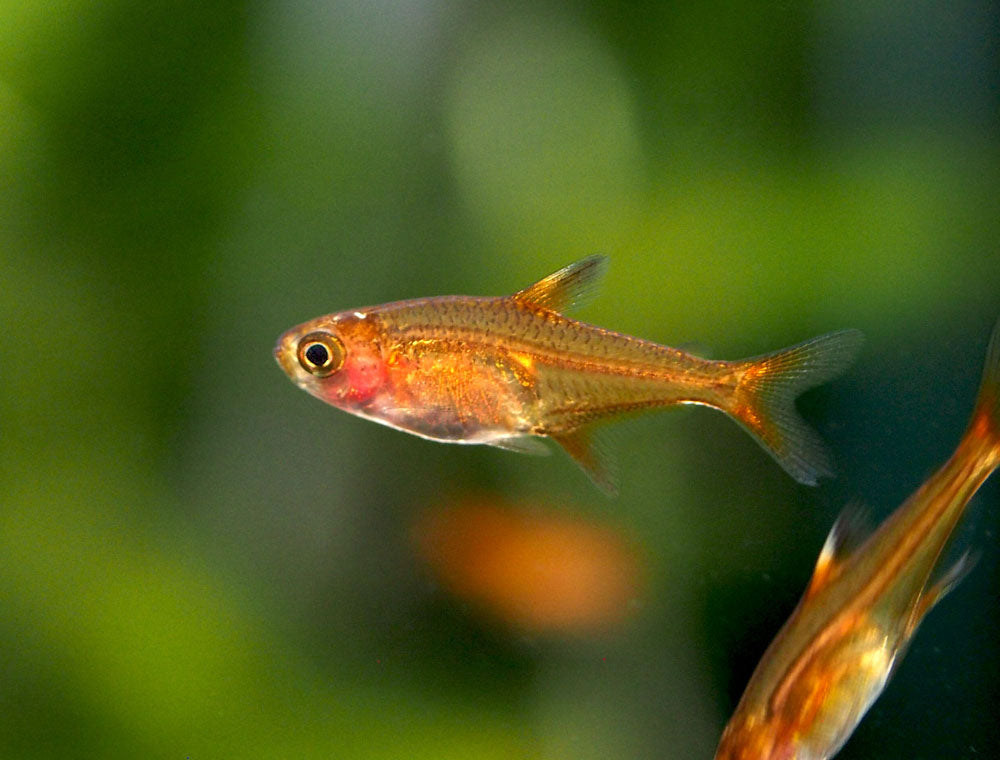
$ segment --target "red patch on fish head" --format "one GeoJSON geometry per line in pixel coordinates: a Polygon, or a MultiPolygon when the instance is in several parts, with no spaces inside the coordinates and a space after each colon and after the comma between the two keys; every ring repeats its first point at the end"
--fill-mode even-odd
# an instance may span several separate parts
{"type": "Polygon", "coordinates": [[[337,372],[321,381],[320,395],[331,404],[351,407],[363,405],[385,386],[388,378],[386,363],[382,356],[378,332],[373,325],[352,315],[338,319],[336,331],[345,348],[345,356],[343,364],[337,372]]]}
{"type": "Polygon", "coordinates": [[[360,312],[346,312],[317,318],[291,329],[280,337],[274,351],[276,360],[294,382],[312,395],[334,406],[355,411],[371,402],[374,396],[387,386],[389,377],[381,347],[383,343],[380,327],[377,321],[360,312]]]}
{"type": "Polygon", "coordinates": [[[375,352],[366,351],[356,356],[347,359],[342,370],[345,385],[342,397],[346,400],[358,403],[362,403],[368,400],[383,387],[387,379],[387,367],[382,357],[375,352]]]}

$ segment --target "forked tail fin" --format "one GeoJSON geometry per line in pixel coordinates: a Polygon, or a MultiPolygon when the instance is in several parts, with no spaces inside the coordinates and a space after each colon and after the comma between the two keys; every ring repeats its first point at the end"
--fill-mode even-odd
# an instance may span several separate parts
{"type": "Polygon", "coordinates": [[[988,456],[991,467],[996,467],[1000,462],[1000,319],[994,328],[988,347],[981,381],[974,409],[965,438],[976,438],[990,449],[988,456]]]}
{"type": "Polygon", "coordinates": [[[744,368],[733,397],[733,408],[728,410],[762,445],[793,478],[804,484],[815,485],[819,476],[833,476],[830,454],[818,434],[809,427],[795,409],[795,400],[802,392],[834,378],[843,373],[855,358],[864,340],[863,334],[856,330],[843,330],[818,337],[792,347],[741,362],[744,368]]]}

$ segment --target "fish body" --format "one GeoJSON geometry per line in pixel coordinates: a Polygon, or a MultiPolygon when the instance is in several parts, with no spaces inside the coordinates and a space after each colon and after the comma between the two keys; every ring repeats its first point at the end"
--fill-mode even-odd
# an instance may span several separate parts
{"type": "Polygon", "coordinates": [[[971,564],[966,553],[946,571],[934,575],[950,537],[976,491],[1000,463],[1000,322],[991,339],[981,386],[970,422],[953,455],[875,531],[865,538],[856,509],[844,511],[824,545],[808,588],[795,611],[765,653],[721,739],[716,760],[827,760],[839,750],[886,684],[924,616],[963,576],[971,564]]]}
{"type": "Polygon", "coordinates": [[[561,444],[602,488],[613,489],[606,465],[590,443],[590,424],[616,415],[675,404],[700,404],[724,411],[744,425],[797,480],[812,484],[832,471],[823,444],[794,411],[794,399],[800,392],[839,374],[850,364],[862,340],[858,331],[841,331],[768,356],[734,362],[706,360],[673,348],[573,320],[561,313],[593,288],[607,261],[596,255],[569,266],[523,290],[506,297],[444,296],[403,301],[322,316],[289,330],[278,341],[274,356],[292,380],[316,397],[353,414],[433,440],[469,444],[485,444],[522,451],[539,451],[537,437],[550,438],[561,444]]]}

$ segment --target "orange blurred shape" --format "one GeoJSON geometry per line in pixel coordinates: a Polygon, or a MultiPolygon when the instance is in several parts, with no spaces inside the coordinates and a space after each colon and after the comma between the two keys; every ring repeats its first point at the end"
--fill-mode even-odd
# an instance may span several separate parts
{"type": "Polygon", "coordinates": [[[639,561],[635,550],[619,531],[565,513],[501,506],[494,499],[463,500],[453,507],[429,509],[419,519],[413,531],[418,553],[426,560],[444,587],[460,598],[473,602],[506,622],[534,631],[591,632],[610,628],[624,619],[638,591],[639,561]]]}

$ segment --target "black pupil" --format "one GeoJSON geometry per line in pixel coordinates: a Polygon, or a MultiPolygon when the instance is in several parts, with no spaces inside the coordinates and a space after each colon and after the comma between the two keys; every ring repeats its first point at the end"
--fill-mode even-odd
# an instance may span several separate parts
{"type": "Polygon", "coordinates": [[[316,366],[323,366],[328,362],[330,357],[328,349],[322,343],[314,343],[307,348],[305,352],[305,356],[309,362],[316,366]]]}

